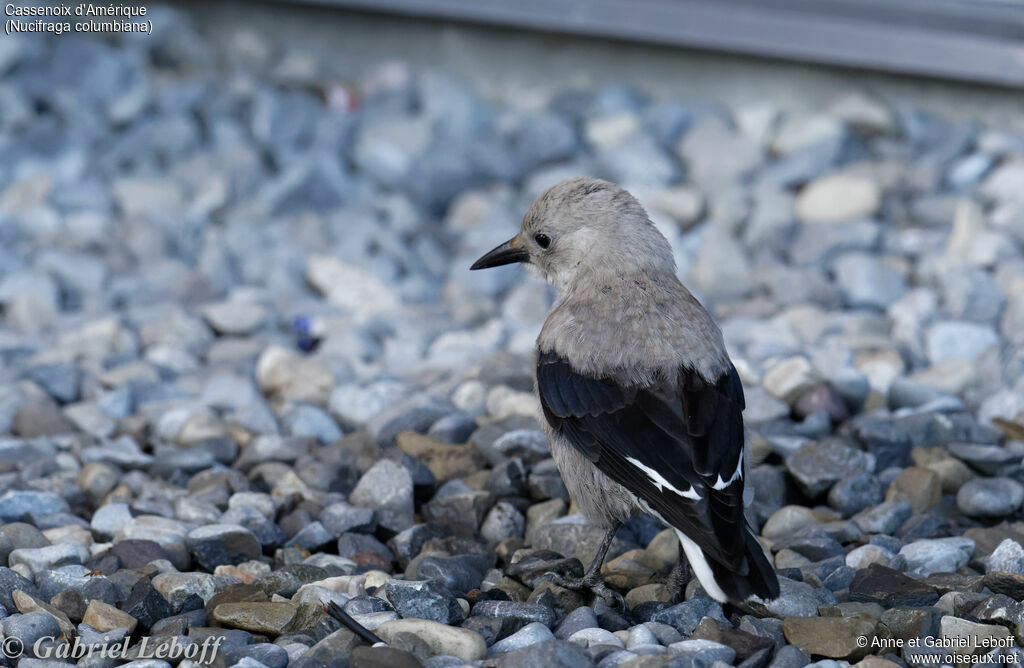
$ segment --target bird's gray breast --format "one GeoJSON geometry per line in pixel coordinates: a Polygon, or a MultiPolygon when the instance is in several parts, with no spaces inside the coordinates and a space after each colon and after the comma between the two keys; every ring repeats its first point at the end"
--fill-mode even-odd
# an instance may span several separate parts
{"type": "Polygon", "coordinates": [[[589,519],[608,525],[626,520],[639,511],[635,496],[603,473],[575,447],[545,423],[545,428],[551,448],[552,455],[572,500],[589,519]]]}

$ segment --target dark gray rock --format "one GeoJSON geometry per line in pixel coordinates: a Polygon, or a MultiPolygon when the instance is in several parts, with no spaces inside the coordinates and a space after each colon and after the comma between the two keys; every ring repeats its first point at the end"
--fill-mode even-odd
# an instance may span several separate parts
{"type": "Polygon", "coordinates": [[[456,410],[449,402],[429,395],[417,395],[416,397],[382,411],[371,418],[366,427],[371,437],[381,446],[394,445],[396,437],[401,431],[408,430],[424,433],[439,420],[456,410]]]}
{"type": "Polygon", "coordinates": [[[1021,462],[1021,456],[997,445],[988,445],[969,443],[951,443],[946,446],[952,455],[984,474],[991,476],[1005,475],[1013,467],[1019,467],[1021,462]]]}
{"type": "Polygon", "coordinates": [[[805,446],[786,460],[786,468],[804,492],[812,498],[829,490],[833,484],[846,477],[862,471],[873,471],[875,462],[873,457],[848,445],[840,439],[825,439],[805,446]]]}
{"type": "Polygon", "coordinates": [[[56,619],[44,611],[34,611],[23,614],[15,614],[0,620],[0,627],[3,631],[5,637],[14,637],[19,639],[26,651],[25,656],[33,656],[32,647],[37,640],[47,637],[57,637],[61,635],[61,631],[56,619]]]}
{"type": "Polygon", "coordinates": [[[63,404],[78,401],[82,376],[81,372],[76,366],[66,363],[56,363],[36,366],[28,370],[28,377],[42,387],[53,399],[63,404]]]}
{"type": "Polygon", "coordinates": [[[873,563],[868,568],[858,571],[850,585],[850,600],[877,603],[885,607],[930,605],[938,599],[938,594],[934,588],[922,582],[913,579],[895,570],[873,563]]]}
{"type": "Polygon", "coordinates": [[[507,458],[518,457],[528,463],[533,463],[550,457],[550,452],[546,436],[542,431],[533,429],[517,429],[505,433],[495,440],[492,447],[498,453],[507,458]]]}
{"type": "Polygon", "coordinates": [[[850,422],[850,428],[854,437],[864,445],[867,451],[875,456],[875,470],[883,470],[891,466],[906,466],[910,464],[910,451],[913,439],[908,425],[901,424],[888,416],[871,413],[855,417],[850,422]]]}
{"type": "Polygon", "coordinates": [[[373,533],[376,527],[376,511],[370,508],[364,508],[350,505],[342,502],[329,505],[322,510],[318,518],[325,528],[335,536],[339,536],[350,531],[373,533]]]}
{"type": "Polygon", "coordinates": [[[880,481],[871,472],[863,471],[846,477],[840,480],[829,490],[828,497],[829,505],[847,517],[882,502],[884,495],[884,490],[880,481]]]}
{"type": "Polygon", "coordinates": [[[598,627],[598,622],[597,617],[593,609],[588,606],[581,606],[566,615],[557,628],[555,634],[558,639],[567,639],[577,631],[588,628],[594,628],[598,627]]]}
{"type": "Polygon", "coordinates": [[[171,615],[172,608],[165,598],[153,587],[148,579],[143,579],[138,581],[127,598],[119,606],[122,610],[138,620],[143,628],[150,628],[157,622],[171,615]]]}
{"type": "Polygon", "coordinates": [[[490,559],[484,558],[477,558],[473,555],[460,555],[451,557],[429,556],[422,559],[416,566],[415,578],[422,580],[434,580],[440,583],[451,592],[457,596],[464,597],[470,590],[479,588],[484,575],[485,569],[492,565],[490,559]]]}
{"type": "Polygon", "coordinates": [[[187,539],[188,549],[199,564],[211,572],[220,564],[236,564],[257,558],[262,554],[260,542],[252,532],[240,526],[219,524],[197,528],[189,533],[187,539]]]}
{"type": "Polygon", "coordinates": [[[462,411],[458,411],[449,414],[434,422],[427,431],[427,435],[440,442],[454,444],[466,443],[477,427],[476,420],[470,415],[462,411]]]}
{"type": "Polygon", "coordinates": [[[589,666],[593,664],[587,652],[579,646],[564,640],[553,639],[513,651],[497,655],[488,659],[488,663],[492,663],[497,668],[535,668],[539,666],[589,666]]]}
{"type": "Polygon", "coordinates": [[[435,524],[417,524],[397,534],[388,541],[388,546],[392,549],[402,568],[410,561],[419,554],[424,543],[428,540],[443,537],[447,532],[441,527],[435,524]]]}
{"type": "Polygon", "coordinates": [[[554,625],[556,618],[555,614],[551,608],[537,603],[525,603],[510,601],[498,601],[490,600],[478,602],[471,611],[474,616],[479,615],[510,620],[513,624],[512,628],[517,629],[533,622],[538,622],[549,628],[554,625]]]}
{"type": "Polygon", "coordinates": [[[859,528],[866,533],[873,533],[890,534],[897,530],[912,514],[912,509],[908,501],[901,500],[897,501],[890,501],[882,503],[877,506],[865,509],[852,518],[859,528]]]}
{"type": "Polygon", "coordinates": [[[230,665],[246,659],[257,661],[268,668],[285,668],[288,663],[288,654],[285,649],[277,645],[269,643],[257,643],[238,648],[225,655],[225,662],[230,665]]]}
{"type": "Polygon", "coordinates": [[[677,630],[682,636],[687,637],[691,636],[703,617],[711,617],[725,622],[724,613],[720,604],[708,597],[697,597],[664,609],[651,616],[649,621],[667,624],[677,630]]]}
{"type": "Polygon", "coordinates": [[[354,506],[376,509],[380,526],[397,533],[411,527],[413,523],[414,500],[413,495],[413,479],[404,466],[388,460],[380,460],[363,475],[349,497],[349,502],[354,506]]]}
{"type": "Polygon", "coordinates": [[[6,523],[17,521],[31,513],[42,514],[49,513],[66,512],[70,510],[68,502],[56,493],[26,490],[9,490],[0,497],[0,522],[6,523]]]}
{"type": "Polygon", "coordinates": [[[492,645],[487,652],[492,655],[510,652],[554,639],[554,635],[547,626],[538,622],[531,622],[522,628],[492,645]]]}
{"type": "Polygon", "coordinates": [[[433,581],[410,581],[390,580],[384,585],[388,599],[398,613],[405,618],[420,618],[447,624],[460,624],[465,618],[465,614],[453,595],[443,585],[433,581]]]}
{"type": "Polygon", "coordinates": [[[287,547],[299,547],[311,552],[315,552],[321,549],[328,544],[334,541],[335,535],[326,529],[320,521],[315,521],[307,524],[284,545],[287,547]]]}

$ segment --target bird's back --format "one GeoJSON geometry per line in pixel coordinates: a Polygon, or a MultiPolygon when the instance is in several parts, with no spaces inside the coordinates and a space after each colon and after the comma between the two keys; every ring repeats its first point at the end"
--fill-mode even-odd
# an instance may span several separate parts
{"type": "Polygon", "coordinates": [[[708,380],[716,378],[730,365],[720,331],[708,313],[674,275],[626,274],[596,274],[561,298],[553,307],[544,324],[537,341],[539,351],[559,353],[582,373],[610,374],[623,382],[638,385],[655,385],[681,366],[692,368],[708,380]]]}

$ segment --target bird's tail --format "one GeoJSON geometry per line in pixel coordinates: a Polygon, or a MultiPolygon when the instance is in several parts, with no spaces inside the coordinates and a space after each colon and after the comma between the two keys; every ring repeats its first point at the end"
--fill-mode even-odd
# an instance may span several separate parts
{"type": "Polygon", "coordinates": [[[696,543],[677,530],[682,547],[695,575],[703,588],[711,597],[721,602],[728,600],[736,602],[744,601],[755,595],[763,599],[768,600],[778,597],[780,592],[778,578],[761,545],[748,528],[744,528],[745,546],[745,559],[748,566],[745,573],[741,573],[712,559],[706,558],[703,551],[696,543]]]}

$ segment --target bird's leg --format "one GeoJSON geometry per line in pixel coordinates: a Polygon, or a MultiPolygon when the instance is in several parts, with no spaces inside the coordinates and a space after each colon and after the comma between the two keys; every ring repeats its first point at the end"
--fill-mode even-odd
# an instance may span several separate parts
{"type": "Polygon", "coordinates": [[[681,602],[686,586],[691,578],[691,574],[688,561],[685,555],[680,554],[677,563],[673,568],[668,577],[666,584],[669,594],[669,602],[674,603],[681,602]]]}
{"type": "Polygon", "coordinates": [[[322,605],[324,612],[338,621],[345,627],[352,631],[366,642],[372,645],[383,642],[377,635],[363,626],[353,618],[339,606],[332,601],[322,605]]]}
{"type": "Polygon", "coordinates": [[[622,522],[618,521],[613,523],[605,535],[600,544],[594,558],[583,576],[579,578],[569,578],[556,573],[550,573],[546,574],[555,584],[572,590],[589,589],[607,601],[617,602],[624,607],[624,601],[621,594],[609,587],[603,582],[600,572],[607,553],[622,522]]]}

